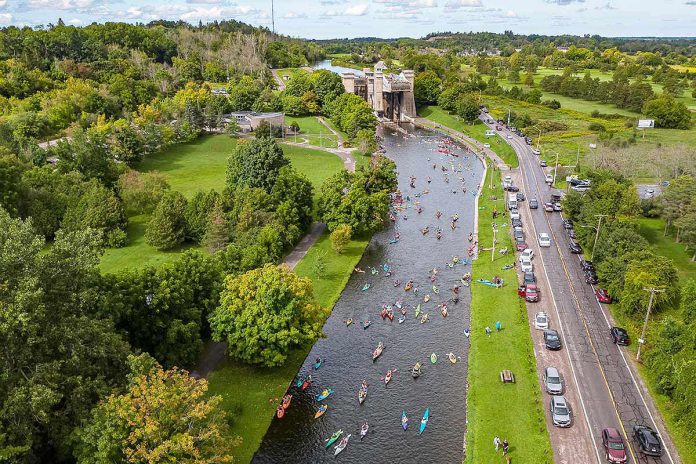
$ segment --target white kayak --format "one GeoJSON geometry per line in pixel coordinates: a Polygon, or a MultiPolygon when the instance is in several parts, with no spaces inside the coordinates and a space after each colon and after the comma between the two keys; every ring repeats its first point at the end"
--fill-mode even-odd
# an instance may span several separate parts
{"type": "Polygon", "coordinates": [[[335,447],[335,451],[334,455],[336,456],[344,450],[348,444],[349,439],[351,436],[351,434],[349,434],[341,440],[339,444],[335,447]]]}

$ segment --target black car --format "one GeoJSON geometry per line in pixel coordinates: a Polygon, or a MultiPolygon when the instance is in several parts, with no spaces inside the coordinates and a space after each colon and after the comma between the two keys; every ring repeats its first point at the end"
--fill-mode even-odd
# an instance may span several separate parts
{"type": "Polygon", "coordinates": [[[594,284],[598,283],[598,279],[596,273],[593,269],[586,269],[584,273],[586,283],[590,284],[594,284]]]}
{"type": "Polygon", "coordinates": [[[652,456],[662,456],[662,443],[657,433],[649,427],[644,425],[634,425],[633,430],[634,438],[638,443],[641,453],[652,456]]]}
{"type": "Polygon", "coordinates": [[[529,202],[529,208],[532,209],[537,209],[539,205],[538,200],[534,198],[531,198],[529,202]]]}
{"type": "Polygon", "coordinates": [[[516,195],[517,201],[525,201],[525,196],[523,192],[518,192],[516,195]]]}
{"type": "Polygon", "coordinates": [[[573,228],[573,224],[572,220],[568,219],[564,219],[566,220],[563,220],[563,225],[565,229],[571,229],[573,228]]]}
{"type": "Polygon", "coordinates": [[[530,284],[535,284],[536,280],[535,276],[533,272],[525,272],[523,276],[523,282],[525,285],[530,284]]]}
{"type": "Polygon", "coordinates": [[[560,350],[562,346],[560,338],[557,331],[552,329],[545,329],[543,335],[545,347],[550,350],[560,350]]]}
{"type": "Polygon", "coordinates": [[[506,189],[510,192],[519,192],[519,187],[518,187],[514,185],[511,185],[506,189]]]}
{"type": "Polygon", "coordinates": [[[573,228],[569,228],[571,229],[567,229],[567,233],[570,239],[576,239],[576,234],[573,228]]]}
{"type": "Polygon", "coordinates": [[[585,270],[590,270],[594,271],[594,267],[592,261],[586,260],[582,260],[580,261],[582,269],[585,270]]]}
{"type": "Polygon", "coordinates": [[[517,218],[513,218],[511,221],[512,226],[515,227],[522,227],[522,223],[521,219],[517,218]]]}
{"type": "Polygon", "coordinates": [[[622,345],[627,346],[630,342],[628,334],[625,329],[618,327],[614,326],[610,328],[610,333],[614,343],[618,345],[622,345]]]}
{"type": "Polygon", "coordinates": [[[583,250],[582,249],[580,245],[576,242],[575,241],[571,241],[568,246],[570,253],[575,254],[581,254],[583,250]]]}

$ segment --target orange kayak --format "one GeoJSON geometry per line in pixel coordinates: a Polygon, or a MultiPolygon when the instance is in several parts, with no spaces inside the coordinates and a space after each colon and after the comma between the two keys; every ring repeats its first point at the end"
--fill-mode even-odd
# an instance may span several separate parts
{"type": "Polygon", "coordinates": [[[292,399],[292,395],[285,395],[283,398],[282,404],[282,408],[285,410],[287,410],[290,405],[292,399]]]}
{"type": "Polygon", "coordinates": [[[323,404],[315,414],[315,419],[320,417],[327,411],[328,407],[328,405],[323,404]]]}
{"type": "Polygon", "coordinates": [[[285,411],[282,406],[279,406],[277,409],[276,414],[279,419],[283,417],[284,417],[285,411]]]}

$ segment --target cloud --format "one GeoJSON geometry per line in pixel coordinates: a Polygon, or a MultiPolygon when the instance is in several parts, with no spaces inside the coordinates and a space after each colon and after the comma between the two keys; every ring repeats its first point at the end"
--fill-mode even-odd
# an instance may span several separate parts
{"type": "Polygon", "coordinates": [[[303,19],[308,17],[305,13],[289,12],[282,16],[284,17],[281,18],[288,19],[303,19]]]}
{"type": "Polygon", "coordinates": [[[348,7],[342,11],[334,10],[330,10],[323,13],[323,16],[331,17],[340,16],[363,16],[367,14],[369,8],[367,4],[357,4],[348,7]]]}
{"type": "Polygon", "coordinates": [[[506,10],[504,14],[504,17],[509,18],[517,18],[518,16],[515,12],[511,10],[506,10]]]}
{"type": "Polygon", "coordinates": [[[445,5],[445,9],[456,10],[462,8],[475,8],[483,6],[481,0],[449,0],[445,5]]]}
{"type": "Polygon", "coordinates": [[[28,9],[48,9],[71,10],[83,10],[92,6],[95,0],[28,0],[22,5],[28,9]]]}
{"type": "Polygon", "coordinates": [[[4,7],[6,4],[6,0],[0,0],[0,8],[4,7]]]}
{"type": "Polygon", "coordinates": [[[692,6],[696,6],[696,0],[690,0],[683,3],[686,5],[692,6]]]}
{"type": "Polygon", "coordinates": [[[613,7],[610,2],[607,2],[606,4],[595,7],[596,10],[615,10],[616,8],[617,7],[613,7]]]}
{"type": "Polygon", "coordinates": [[[547,3],[552,3],[560,6],[564,6],[569,5],[573,3],[584,3],[584,0],[546,0],[547,3]]]}
{"type": "Polygon", "coordinates": [[[0,13],[0,24],[4,25],[8,25],[12,23],[13,18],[12,14],[8,13],[0,13]]]}
{"type": "Polygon", "coordinates": [[[374,0],[375,3],[385,4],[391,6],[401,8],[432,8],[438,6],[437,0],[374,0]]]}
{"type": "Polygon", "coordinates": [[[320,0],[320,4],[323,5],[335,5],[344,4],[348,2],[347,0],[320,0]]]}

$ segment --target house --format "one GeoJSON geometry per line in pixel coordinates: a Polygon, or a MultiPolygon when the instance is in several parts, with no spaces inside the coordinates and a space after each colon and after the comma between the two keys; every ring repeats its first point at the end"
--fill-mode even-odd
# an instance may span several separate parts
{"type": "Polygon", "coordinates": [[[264,113],[249,111],[238,111],[223,116],[223,122],[226,124],[235,119],[242,132],[252,132],[264,121],[268,122],[271,126],[276,126],[285,127],[285,118],[283,112],[264,113]]]}

